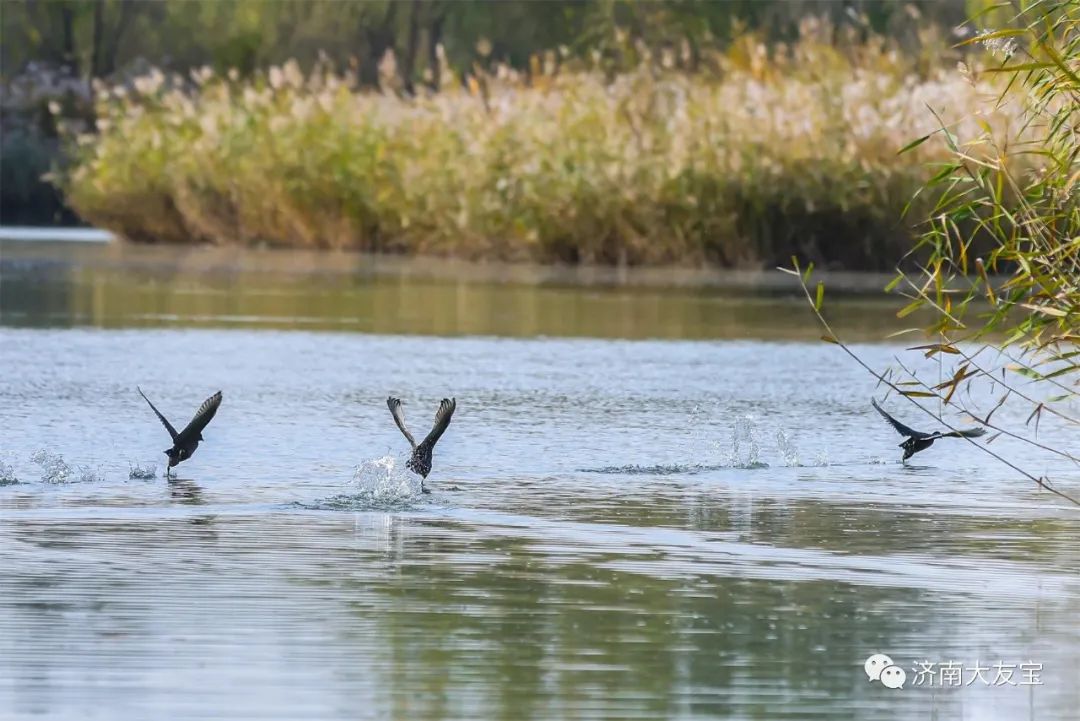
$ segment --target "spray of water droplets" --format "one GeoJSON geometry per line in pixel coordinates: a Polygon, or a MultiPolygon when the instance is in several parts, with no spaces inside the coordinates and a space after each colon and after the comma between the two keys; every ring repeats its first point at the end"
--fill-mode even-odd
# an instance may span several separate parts
{"type": "Polygon", "coordinates": [[[0,486],[17,484],[19,482],[12,466],[1,461],[0,462],[0,486]]]}
{"type": "Polygon", "coordinates": [[[390,507],[414,500],[421,494],[421,487],[419,477],[399,467],[398,459],[390,454],[376,459],[365,461],[356,468],[351,483],[356,489],[355,498],[374,507],[390,507]]]}
{"type": "Polygon", "coordinates": [[[31,461],[42,468],[41,480],[46,483],[66,483],[74,481],[74,470],[58,455],[42,448],[31,456],[31,461]]]}
{"type": "Polygon", "coordinates": [[[689,436],[689,440],[695,457],[704,463],[715,462],[726,457],[722,443],[715,438],[715,429],[709,425],[709,414],[705,408],[699,404],[693,407],[690,411],[687,424],[691,430],[689,436]]]}
{"type": "Polygon", "coordinates": [[[104,481],[105,477],[99,468],[91,468],[90,466],[80,465],[78,469],[77,477],[79,482],[85,483],[90,482],[97,482],[104,481]]]}
{"type": "Polygon", "coordinates": [[[38,465],[42,468],[41,482],[59,484],[81,482],[95,482],[104,480],[104,476],[99,470],[86,465],[81,465],[75,468],[70,465],[58,454],[43,449],[38,451],[31,456],[31,461],[38,465]]]}
{"type": "Polygon", "coordinates": [[[736,419],[732,437],[732,466],[739,468],[763,468],[768,466],[760,460],[760,448],[756,435],[756,424],[749,416],[745,415],[736,419]]]}
{"type": "Polygon", "coordinates": [[[129,479],[136,480],[146,480],[156,478],[157,474],[156,465],[152,463],[144,465],[136,463],[134,464],[129,463],[129,479]]]}
{"type": "Polygon", "coordinates": [[[783,429],[777,429],[776,434],[776,439],[778,448],[784,460],[784,464],[789,467],[797,467],[799,463],[798,449],[793,441],[783,429]]]}

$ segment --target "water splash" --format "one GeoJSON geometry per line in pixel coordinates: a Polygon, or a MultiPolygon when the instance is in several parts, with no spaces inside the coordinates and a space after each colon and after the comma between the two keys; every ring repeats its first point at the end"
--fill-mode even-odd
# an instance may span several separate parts
{"type": "Polygon", "coordinates": [[[356,467],[352,478],[349,483],[355,490],[310,503],[298,502],[297,507],[314,510],[356,511],[369,510],[405,510],[414,506],[422,496],[420,477],[400,467],[400,459],[391,455],[365,461],[356,467]]]}
{"type": "Polygon", "coordinates": [[[744,415],[736,419],[732,437],[732,465],[737,468],[749,469],[760,468],[767,468],[768,464],[760,461],[760,448],[756,434],[756,425],[750,416],[744,415]]]}
{"type": "Polygon", "coordinates": [[[1,461],[0,462],[0,486],[19,484],[19,482],[12,466],[1,461]]]}
{"type": "Polygon", "coordinates": [[[41,449],[33,454],[30,460],[42,468],[41,480],[46,483],[60,484],[71,482],[74,476],[74,471],[63,459],[59,454],[55,454],[45,449],[41,449]]]}
{"type": "Polygon", "coordinates": [[[792,438],[789,437],[785,431],[781,428],[776,430],[776,439],[779,450],[784,460],[784,464],[789,467],[797,467],[799,463],[798,449],[792,438]]]}
{"type": "Polygon", "coordinates": [[[104,481],[104,475],[99,468],[94,468],[87,465],[80,465],[76,468],[65,462],[61,455],[49,451],[44,448],[31,455],[31,461],[42,468],[41,481],[47,483],[56,484],[104,481]]]}
{"type": "Polygon", "coordinates": [[[84,483],[105,481],[105,477],[100,468],[92,468],[86,465],[80,465],[78,468],[78,482],[84,483]]]}
{"type": "MultiPolygon", "coordinates": [[[[689,433],[689,437],[694,456],[702,463],[704,468],[714,468],[725,467],[729,462],[728,455],[725,450],[723,441],[717,438],[716,427],[711,421],[715,414],[712,410],[697,404],[690,411],[687,425],[692,429],[689,433]]],[[[697,465],[685,466],[690,470],[698,469],[697,465]]]]}
{"type": "Polygon", "coordinates": [[[390,508],[401,507],[417,499],[421,494],[421,486],[420,477],[399,466],[399,459],[391,455],[365,461],[356,468],[351,483],[357,490],[350,496],[357,502],[371,508],[390,508]]]}
{"type": "Polygon", "coordinates": [[[156,465],[152,463],[144,465],[129,463],[129,479],[136,480],[144,480],[153,479],[157,477],[156,465]]]}

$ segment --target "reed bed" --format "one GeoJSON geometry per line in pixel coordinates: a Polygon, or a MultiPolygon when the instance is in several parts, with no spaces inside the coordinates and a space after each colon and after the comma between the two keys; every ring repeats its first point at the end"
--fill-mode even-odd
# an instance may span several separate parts
{"type": "Polygon", "coordinates": [[[321,65],[305,73],[293,61],[247,78],[204,70],[182,79],[154,70],[124,85],[97,89],[97,132],[78,137],[71,164],[58,181],[81,216],[134,241],[315,247],[507,260],[628,264],[680,264],[755,267],[786,261],[792,254],[826,265],[865,269],[890,269],[911,245],[912,232],[900,213],[931,173],[924,164],[949,157],[934,141],[902,155],[897,150],[946,123],[962,139],[1014,122],[1012,106],[985,103],[1001,90],[955,59],[930,68],[879,39],[843,48],[810,35],[791,45],[769,47],[748,36],[692,73],[678,69],[678,58],[641,53],[637,69],[611,76],[594,67],[559,66],[558,57],[537,58],[530,74],[499,68],[460,79],[446,74],[442,91],[406,98],[389,85],[381,92],[359,92],[352,76],[321,65]]]}

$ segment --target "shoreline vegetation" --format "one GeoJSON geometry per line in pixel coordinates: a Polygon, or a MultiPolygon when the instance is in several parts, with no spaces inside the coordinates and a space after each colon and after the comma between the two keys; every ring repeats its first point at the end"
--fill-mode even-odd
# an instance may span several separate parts
{"type": "MultiPolygon", "coordinates": [[[[440,91],[410,95],[394,85],[393,55],[387,53],[381,91],[360,90],[352,71],[340,72],[324,61],[305,74],[294,61],[245,77],[202,69],[185,78],[153,70],[127,83],[96,88],[96,132],[73,138],[71,163],[55,176],[69,203],[85,220],[135,242],[312,248],[537,263],[763,268],[787,264],[793,255],[824,268],[891,271],[913,244],[915,220],[899,219],[914,197],[911,219],[933,207],[936,197],[916,192],[951,155],[936,138],[900,155],[911,141],[945,126],[965,141],[1018,122],[1017,103],[987,103],[1002,90],[970,57],[915,55],[878,36],[846,37],[820,22],[807,20],[797,42],[768,44],[749,34],[697,62],[698,72],[682,70],[677,50],[658,54],[640,46],[637,67],[613,76],[586,62],[561,62],[557,52],[535,57],[527,74],[500,65],[462,77],[443,72],[440,91]]],[[[925,47],[947,48],[946,39],[927,36],[925,47]]]]}

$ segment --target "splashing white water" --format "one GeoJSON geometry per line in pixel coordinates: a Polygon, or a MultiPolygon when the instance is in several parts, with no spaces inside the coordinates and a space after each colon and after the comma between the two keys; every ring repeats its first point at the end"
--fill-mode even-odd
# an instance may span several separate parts
{"type": "Polygon", "coordinates": [[[100,468],[92,468],[86,465],[80,465],[78,468],[78,482],[98,482],[106,480],[100,468]]]}
{"type": "Polygon", "coordinates": [[[153,479],[157,477],[156,464],[150,463],[145,465],[129,463],[129,479],[138,480],[142,480],[153,479]]]}
{"type": "Polygon", "coordinates": [[[732,466],[739,468],[764,468],[768,465],[760,461],[760,448],[756,435],[756,425],[750,416],[745,415],[736,419],[732,437],[732,466]]]}
{"type": "Polygon", "coordinates": [[[19,482],[12,466],[1,461],[0,462],[0,486],[17,484],[19,482]]]}
{"type": "Polygon", "coordinates": [[[93,468],[87,465],[80,465],[76,468],[65,462],[61,455],[53,453],[45,449],[41,449],[31,456],[31,461],[38,465],[42,468],[41,482],[56,484],[83,482],[96,482],[104,480],[104,476],[99,468],[93,468]]]}
{"type": "Polygon", "coordinates": [[[420,494],[421,488],[419,476],[398,467],[398,459],[390,454],[380,458],[365,461],[356,468],[351,483],[356,486],[358,499],[377,505],[390,505],[414,498],[420,494]]]}
{"type": "Polygon", "coordinates": [[[31,461],[42,468],[41,480],[46,483],[58,484],[71,482],[75,473],[59,454],[55,454],[42,448],[31,456],[31,461]]]}
{"type": "Polygon", "coordinates": [[[717,440],[716,427],[709,421],[712,415],[709,410],[698,403],[692,407],[689,413],[687,425],[690,429],[688,436],[689,443],[695,459],[704,464],[727,464],[728,458],[722,441],[717,440]]]}
{"type": "Polygon", "coordinates": [[[776,439],[778,448],[784,460],[785,465],[789,467],[797,467],[799,463],[798,449],[794,442],[783,429],[777,429],[776,434],[776,439]]]}

